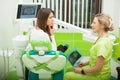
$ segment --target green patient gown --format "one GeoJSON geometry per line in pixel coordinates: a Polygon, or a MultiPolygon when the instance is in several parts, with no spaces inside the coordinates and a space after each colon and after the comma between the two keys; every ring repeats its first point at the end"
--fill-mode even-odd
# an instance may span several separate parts
{"type": "Polygon", "coordinates": [[[104,63],[103,67],[101,71],[97,73],[92,73],[84,75],[79,73],[76,73],[73,71],[68,70],[70,71],[66,70],[69,72],[66,72],[64,76],[64,80],[110,80],[111,73],[110,68],[110,62],[109,64],[112,54],[112,43],[110,39],[106,36],[106,37],[99,38],[97,41],[96,39],[96,41],[93,45],[90,50],[90,61],[89,65],[82,67],[80,68],[85,69],[87,69],[95,66],[96,64],[96,58],[99,56],[103,56],[105,60],[104,63]]]}

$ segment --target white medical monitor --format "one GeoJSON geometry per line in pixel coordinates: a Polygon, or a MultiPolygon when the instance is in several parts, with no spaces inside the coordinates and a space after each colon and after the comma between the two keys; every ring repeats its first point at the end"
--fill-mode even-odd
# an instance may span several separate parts
{"type": "Polygon", "coordinates": [[[37,17],[38,10],[41,8],[41,4],[38,4],[33,3],[29,4],[18,4],[17,13],[17,19],[33,19],[37,17]]]}

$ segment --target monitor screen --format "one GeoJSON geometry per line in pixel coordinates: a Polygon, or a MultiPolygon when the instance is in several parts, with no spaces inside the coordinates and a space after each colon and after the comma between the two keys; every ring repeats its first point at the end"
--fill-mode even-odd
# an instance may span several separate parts
{"type": "Polygon", "coordinates": [[[17,19],[21,19],[32,18],[36,18],[37,16],[38,11],[41,7],[41,5],[39,4],[19,4],[18,6],[17,15],[17,19]]]}
{"type": "Polygon", "coordinates": [[[80,51],[74,50],[76,51],[72,51],[68,57],[69,60],[72,65],[74,65],[77,60],[82,56],[79,52],[80,51]]]}

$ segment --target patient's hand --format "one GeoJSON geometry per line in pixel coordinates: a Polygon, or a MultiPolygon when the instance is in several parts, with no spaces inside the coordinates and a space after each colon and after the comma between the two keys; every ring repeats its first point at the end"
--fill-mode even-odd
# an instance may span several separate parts
{"type": "Polygon", "coordinates": [[[49,33],[51,37],[54,33],[54,27],[52,26],[48,26],[49,30],[49,33]]]}

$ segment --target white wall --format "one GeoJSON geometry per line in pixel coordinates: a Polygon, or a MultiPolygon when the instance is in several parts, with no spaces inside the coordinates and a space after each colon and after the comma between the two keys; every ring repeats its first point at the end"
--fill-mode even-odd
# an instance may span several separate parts
{"type": "Polygon", "coordinates": [[[31,2],[34,0],[6,0],[8,1],[4,0],[0,0],[0,49],[2,49],[11,48],[12,46],[12,40],[13,36],[20,34],[19,33],[19,27],[20,25],[15,21],[16,17],[17,3],[23,2],[27,3],[25,2],[31,2]]]}
{"type": "MultiPolygon", "coordinates": [[[[115,28],[114,32],[117,36],[118,34],[118,29],[120,26],[120,10],[119,6],[120,8],[119,2],[120,4],[120,0],[103,0],[103,7],[102,5],[103,9],[102,7],[103,10],[101,10],[105,13],[109,14],[112,18],[114,22],[115,28]]],[[[113,69],[111,71],[113,76],[117,77],[116,65],[112,62],[112,65],[115,65],[111,67],[113,69]]]]}
{"type": "Polygon", "coordinates": [[[12,23],[14,23],[13,20],[15,16],[15,14],[14,16],[15,12],[16,4],[17,0],[6,0],[8,1],[4,0],[1,0],[0,3],[0,49],[3,48],[7,48],[11,47],[11,40],[13,33],[14,24],[12,23]]]}
{"type": "Polygon", "coordinates": [[[120,8],[119,2],[120,4],[120,0],[103,0],[102,12],[105,13],[109,14],[112,18],[114,23],[115,27],[114,33],[117,34],[118,34],[118,27],[120,26],[119,22],[120,24],[120,10],[119,6],[120,8]]]}
{"type": "MultiPolygon", "coordinates": [[[[12,44],[12,38],[14,31],[13,33],[14,29],[13,31],[14,26],[13,21],[15,17],[14,13],[15,15],[15,10],[17,3],[16,5],[17,0],[6,0],[8,1],[4,0],[0,0],[0,64],[3,64],[1,65],[0,66],[0,78],[1,80],[4,76],[5,77],[7,71],[8,73],[8,61],[7,63],[8,58],[5,58],[2,56],[3,52],[1,52],[1,48],[2,49],[10,48],[12,44]]],[[[5,51],[4,54],[5,56],[5,51]]]]}

